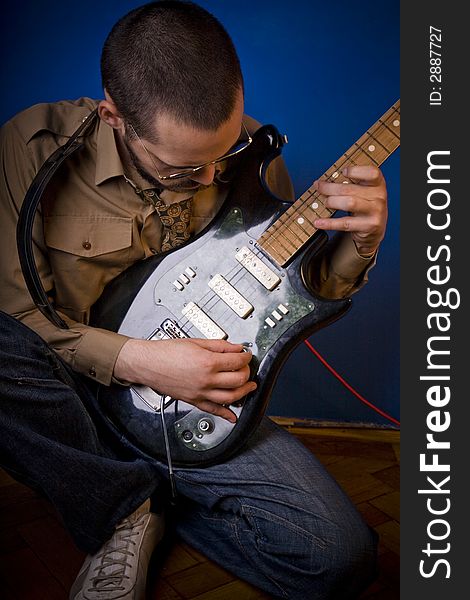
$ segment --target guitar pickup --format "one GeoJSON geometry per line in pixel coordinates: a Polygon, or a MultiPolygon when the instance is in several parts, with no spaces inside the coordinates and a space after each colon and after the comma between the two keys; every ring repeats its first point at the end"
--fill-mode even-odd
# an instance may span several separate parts
{"type": "Polygon", "coordinates": [[[255,309],[221,274],[216,274],[208,283],[209,286],[221,300],[227,304],[240,318],[245,318],[255,309]]]}
{"type": "Polygon", "coordinates": [[[262,284],[267,290],[272,291],[280,283],[281,279],[263,262],[250,250],[246,247],[242,247],[235,256],[236,260],[262,284]]]}
{"type": "Polygon", "coordinates": [[[208,339],[226,339],[228,336],[203,310],[193,302],[189,302],[182,310],[182,314],[208,339]]]}

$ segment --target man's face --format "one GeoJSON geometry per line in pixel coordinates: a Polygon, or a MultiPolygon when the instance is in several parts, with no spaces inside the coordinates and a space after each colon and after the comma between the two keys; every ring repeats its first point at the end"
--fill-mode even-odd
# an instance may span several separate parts
{"type": "Polygon", "coordinates": [[[158,136],[157,144],[135,136],[132,130],[127,126],[123,141],[132,164],[142,178],[154,187],[167,189],[175,191],[195,191],[201,187],[210,185],[214,178],[218,165],[210,165],[186,177],[172,180],[161,180],[158,175],[165,176],[207,163],[216,160],[228,152],[239,139],[242,131],[243,99],[241,92],[231,117],[215,131],[196,129],[190,126],[178,122],[170,115],[160,114],[155,117],[154,129],[158,136]]]}

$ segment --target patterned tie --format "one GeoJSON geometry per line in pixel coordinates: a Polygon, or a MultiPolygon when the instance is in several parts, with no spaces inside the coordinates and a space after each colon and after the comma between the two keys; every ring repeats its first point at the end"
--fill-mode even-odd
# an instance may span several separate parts
{"type": "Polygon", "coordinates": [[[190,236],[189,229],[192,211],[192,197],[168,205],[164,203],[159,196],[158,190],[141,190],[134,182],[124,175],[125,180],[129,184],[145,203],[153,205],[159,216],[163,226],[163,235],[161,247],[161,251],[168,251],[176,247],[189,240],[190,236]]]}
{"type": "Polygon", "coordinates": [[[159,216],[163,226],[163,234],[161,250],[166,251],[170,250],[189,240],[190,236],[189,228],[192,210],[192,197],[168,205],[163,202],[155,191],[151,190],[143,190],[142,192],[147,202],[153,204],[159,216]]]}

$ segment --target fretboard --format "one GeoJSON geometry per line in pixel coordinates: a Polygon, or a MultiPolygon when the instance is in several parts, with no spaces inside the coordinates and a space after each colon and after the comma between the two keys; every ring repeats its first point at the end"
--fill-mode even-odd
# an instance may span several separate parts
{"type": "MultiPolygon", "coordinates": [[[[256,242],[278,265],[283,266],[310,240],[317,230],[312,223],[317,219],[331,217],[336,211],[325,206],[324,202],[326,198],[311,186],[288,208],[274,224],[269,227],[256,242]]],[[[352,183],[349,179],[342,174],[343,169],[350,165],[380,165],[396,150],[400,143],[400,101],[398,101],[354,144],[318,179],[322,180],[339,183],[352,183]]]]}

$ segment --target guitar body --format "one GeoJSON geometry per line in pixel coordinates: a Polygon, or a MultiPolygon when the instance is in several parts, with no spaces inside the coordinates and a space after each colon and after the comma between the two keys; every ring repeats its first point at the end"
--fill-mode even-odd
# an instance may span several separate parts
{"type": "MultiPolygon", "coordinates": [[[[282,141],[275,127],[265,126],[257,132],[239,167],[239,173],[221,210],[208,227],[190,242],[171,251],[137,263],[110,283],[92,312],[92,324],[136,338],[161,339],[176,337],[219,338],[246,345],[253,354],[251,367],[258,389],[232,408],[239,418],[235,425],[179,400],[166,397],[164,413],[173,463],[178,466],[204,466],[224,460],[243,446],[262,418],[279,371],[292,350],[306,337],[340,317],[350,307],[350,300],[327,300],[316,297],[306,286],[302,274],[306,264],[326,239],[324,232],[318,232],[307,246],[286,266],[280,267],[257,245],[256,240],[290,205],[273,197],[264,185],[264,174],[271,160],[280,153],[282,141]]],[[[118,430],[145,453],[164,461],[166,456],[160,409],[163,402],[159,393],[143,386],[124,387],[114,385],[100,388],[98,398],[101,409],[118,430]]]]}

